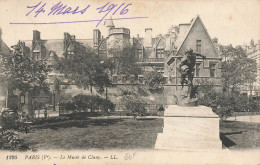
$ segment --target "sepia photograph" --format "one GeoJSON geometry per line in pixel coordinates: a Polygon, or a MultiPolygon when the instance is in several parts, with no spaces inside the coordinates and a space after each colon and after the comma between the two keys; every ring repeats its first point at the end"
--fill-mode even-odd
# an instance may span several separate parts
{"type": "Polygon", "coordinates": [[[45,165],[82,164],[227,164],[260,164],[260,0],[254,0],[110,0],[0,0],[0,164],[41,164],[45,165]]]}

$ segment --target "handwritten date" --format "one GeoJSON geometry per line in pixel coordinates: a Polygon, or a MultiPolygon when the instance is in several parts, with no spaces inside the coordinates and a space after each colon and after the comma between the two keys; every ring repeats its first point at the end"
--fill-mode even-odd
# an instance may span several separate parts
{"type": "MultiPolygon", "coordinates": [[[[33,15],[34,13],[34,17],[36,17],[42,13],[44,13],[48,15],[46,16],[57,15],[65,15],[72,14],[70,15],[79,14],[83,14],[92,6],[90,5],[85,6],[87,7],[81,8],[78,6],[75,8],[65,5],[61,2],[59,2],[53,6],[48,10],[46,6],[48,5],[45,3],[39,2],[38,4],[31,6],[27,6],[28,9],[32,9],[26,14],[26,16],[33,15]]],[[[98,22],[96,26],[96,27],[105,19],[108,14],[117,15],[115,14],[123,15],[127,14],[129,10],[128,7],[132,5],[132,3],[128,3],[128,4],[123,3],[119,5],[108,2],[104,5],[100,7],[96,8],[96,9],[99,14],[103,13],[104,15],[98,22]]]]}

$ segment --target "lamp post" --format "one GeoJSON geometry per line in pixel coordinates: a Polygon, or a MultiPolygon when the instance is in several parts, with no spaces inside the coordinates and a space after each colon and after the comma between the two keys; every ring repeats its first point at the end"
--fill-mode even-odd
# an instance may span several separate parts
{"type": "Polygon", "coordinates": [[[56,98],[55,94],[56,90],[53,90],[53,111],[56,111],[55,104],[56,106],[56,99],[55,96],[56,98]]]}

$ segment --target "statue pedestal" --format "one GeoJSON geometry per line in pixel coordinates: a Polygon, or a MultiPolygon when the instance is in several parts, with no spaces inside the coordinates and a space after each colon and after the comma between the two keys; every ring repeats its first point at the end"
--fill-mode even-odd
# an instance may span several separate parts
{"type": "Polygon", "coordinates": [[[165,111],[164,116],[164,124],[163,133],[159,133],[156,140],[155,149],[159,149],[182,150],[222,150],[222,143],[219,137],[219,117],[213,112],[211,108],[204,106],[188,107],[184,107],[176,105],[170,105],[165,111]]]}

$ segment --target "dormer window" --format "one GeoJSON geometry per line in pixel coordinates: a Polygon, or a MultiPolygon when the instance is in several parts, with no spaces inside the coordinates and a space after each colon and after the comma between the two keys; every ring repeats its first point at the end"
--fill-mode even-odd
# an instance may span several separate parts
{"type": "Polygon", "coordinates": [[[143,58],[142,49],[136,49],[135,52],[135,54],[137,58],[143,58]]]}
{"type": "Polygon", "coordinates": [[[156,50],[157,58],[164,58],[164,49],[158,49],[156,50]]]}
{"type": "Polygon", "coordinates": [[[34,53],[35,60],[40,60],[41,58],[40,52],[34,52],[33,55],[34,53]]]}
{"type": "Polygon", "coordinates": [[[67,54],[67,59],[70,59],[71,60],[74,55],[74,52],[72,51],[68,51],[67,54]]]}

